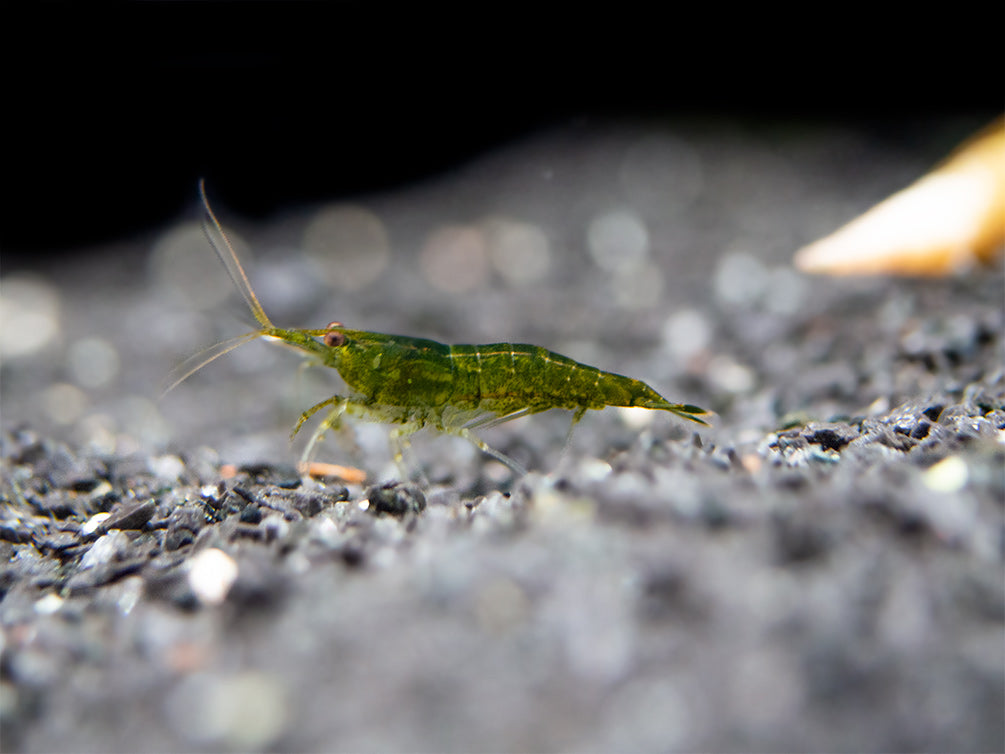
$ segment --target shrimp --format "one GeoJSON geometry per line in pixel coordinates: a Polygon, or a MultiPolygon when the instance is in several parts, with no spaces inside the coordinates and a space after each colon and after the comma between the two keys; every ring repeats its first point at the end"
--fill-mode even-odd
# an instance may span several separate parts
{"type": "Polygon", "coordinates": [[[348,388],[347,395],[334,395],[303,411],[291,433],[291,440],[311,417],[326,408],[328,413],[309,442],[302,459],[306,460],[326,428],[338,429],[343,416],[396,425],[389,436],[400,469],[408,436],[425,427],[465,438],[482,451],[507,465],[520,476],[527,472],[519,463],[486,444],[474,431],[556,408],[573,411],[569,433],[588,410],[616,406],[661,410],[703,425],[709,412],[695,405],[670,402],[645,382],[583,364],[539,346],[511,343],[447,345],[433,340],[352,329],[333,321],[322,329],[288,329],[276,327],[264,311],[233,248],[209,204],[202,181],[199,188],[208,220],[204,227],[213,247],[261,328],[209,349],[192,368],[180,367],[182,373],[169,390],[211,361],[245,343],[260,337],[274,338],[305,352],[313,360],[337,371],[348,388]]]}

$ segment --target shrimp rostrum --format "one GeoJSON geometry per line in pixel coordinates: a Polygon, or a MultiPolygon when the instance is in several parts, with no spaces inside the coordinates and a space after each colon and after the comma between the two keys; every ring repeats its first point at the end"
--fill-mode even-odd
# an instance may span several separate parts
{"type": "Polygon", "coordinates": [[[322,330],[277,328],[265,313],[235,253],[207,201],[203,185],[199,185],[208,218],[207,232],[217,253],[246,300],[261,328],[223,345],[181,376],[178,382],[217,357],[256,337],[271,337],[302,350],[322,364],[338,371],[348,389],[347,395],[334,395],[304,411],[290,436],[294,436],[313,415],[327,408],[326,416],[305,451],[305,458],[325,429],[339,426],[343,416],[397,425],[390,434],[396,460],[400,464],[407,436],[425,427],[464,438],[521,474],[525,471],[518,463],[487,445],[474,431],[555,408],[573,411],[572,427],[588,410],[616,406],[662,410],[701,424],[708,412],[698,406],[669,402],[645,382],[586,365],[538,346],[522,344],[450,345],[426,339],[351,329],[335,321],[322,330]]]}

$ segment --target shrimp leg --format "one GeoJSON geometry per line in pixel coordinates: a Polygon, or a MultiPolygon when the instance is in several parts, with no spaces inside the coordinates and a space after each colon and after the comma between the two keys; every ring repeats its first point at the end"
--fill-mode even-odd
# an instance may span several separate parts
{"type": "Polygon", "coordinates": [[[336,395],[313,406],[302,414],[291,435],[291,439],[295,436],[303,424],[314,414],[326,406],[330,405],[335,406],[312,434],[301,456],[301,467],[305,467],[309,461],[317,444],[323,437],[325,432],[330,428],[339,432],[343,427],[341,419],[346,410],[350,400],[336,395]]]}
{"type": "Polygon", "coordinates": [[[501,462],[508,467],[520,477],[524,476],[528,473],[526,468],[510,457],[494,449],[473,433],[468,428],[460,427],[451,431],[455,434],[467,440],[476,446],[483,452],[501,462]]]}
{"type": "Polygon", "coordinates": [[[404,480],[409,480],[412,475],[411,470],[415,470],[415,477],[424,487],[429,487],[429,481],[425,474],[417,463],[413,453],[409,436],[420,429],[422,425],[413,422],[400,425],[392,429],[388,436],[394,460],[399,472],[404,480]],[[409,455],[409,460],[406,464],[405,455],[409,455]]]}

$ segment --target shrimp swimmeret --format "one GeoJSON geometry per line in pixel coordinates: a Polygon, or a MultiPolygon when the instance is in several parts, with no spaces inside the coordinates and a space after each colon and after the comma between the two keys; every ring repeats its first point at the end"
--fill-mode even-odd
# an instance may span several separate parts
{"type": "Polygon", "coordinates": [[[697,406],[670,402],[643,381],[591,367],[538,346],[524,344],[450,345],[420,338],[350,329],[335,321],[322,329],[278,329],[266,315],[229,241],[208,202],[203,184],[199,185],[208,220],[206,230],[214,249],[248,304],[260,328],[198,355],[194,366],[183,365],[171,388],[211,361],[245,343],[263,336],[275,338],[302,350],[321,363],[338,371],[349,390],[348,396],[334,395],[303,412],[292,432],[291,437],[317,412],[328,408],[327,416],[314,434],[304,454],[305,460],[326,428],[338,428],[343,416],[397,425],[391,432],[392,447],[400,467],[407,436],[425,427],[465,438],[521,475],[526,471],[515,461],[487,445],[473,431],[551,409],[573,410],[571,430],[588,410],[616,406],[662,410],[704,425],[709,412],[697,406]]]}

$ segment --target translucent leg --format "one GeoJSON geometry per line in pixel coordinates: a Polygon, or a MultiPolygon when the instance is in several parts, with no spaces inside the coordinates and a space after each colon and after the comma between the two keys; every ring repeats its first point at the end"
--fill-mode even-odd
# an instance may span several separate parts
{"type": "Polygon", "coordinates": [[[587,410],[584,406],[575,411],[571,421],[569,429],[567,433],[563,449],[563,456],[567,455],[571,446],[571,441],[573,432],[576,425],[581,419],[587,410]]]}
{"type": "Polygon", "coordinates": [[[429,487],[430,483],[428,479],[417,462],[412,451],[409,436],[418,430],[421,426],[413,424],[403,424],[392,429],[389,433],[389,440],[394,459],[403,481],[409,481],[411,477],[411,471],[415,472],[417,479],[422,486],[429,487]],[[408,454],[408,461],[404,458],[408,454]]]}
{"type": "Polygon", "coordinates": [[[507,422],[535,413],[534,409],[526,408],[505,415],[499,416],[490,413],[485,416],[476,419],[464,425],[468,430],[481,429],[485,429],[497,426],[503,423],[507,422]]]}
{"type": "Polygon", "coordinates": [[[573,414],[564,442],[557,466],[555,471],[567,472],[571,466],[571,458],[572,438],[575,427],[585,413],[586,408],[580,406],[573,414]]]}
{"type": "Polygon", "coordinates": [[[349,402],[348,400],[334,395],[333,398],[318,404],[302,414],[301,418],[291,436],[295,435],[305,421],[312,415],[326,405],[335,405],[332,409],[312,434],[301,456],[301,467],[305,467],[309,462],[318,443],[323,437],[325,432],[329,429],[338,430],[342,429],[342,416],[345,412],[349,402]]]}
{"type": "Polygon", "coordinates": [[[513,459],[494,449],[466,428],[457,428],[455,433],[471,442],[483,452],[489,455],[503,463],[507,466],[518,476],[525,476],[528,472],[524,467],[513,459]]]}
{"type": "MultiPolygon", "coordinates": [[[[298,421],[290,435],[291,439],[295,437],[305,422],[309,420],[313,415],[326,406],[335,406],[335,408],[329,416],[329,419],[334,420],[343,413],[350,402],[350,400],[334,394],[332,397],[316,404],[302,413],[298,421]]],[[[322,432],[324,427],[328,420],[322,423],[322,432]]]]}

